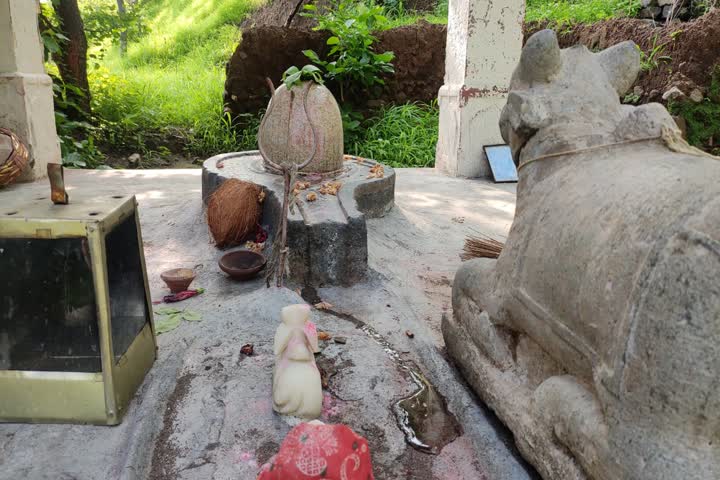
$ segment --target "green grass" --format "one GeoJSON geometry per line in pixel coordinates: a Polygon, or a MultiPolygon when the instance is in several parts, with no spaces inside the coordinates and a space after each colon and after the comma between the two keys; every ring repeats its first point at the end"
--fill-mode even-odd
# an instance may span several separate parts
{"type": "Polygon", "coordinates": [[[358,136],[348,142],[349,153],[355,155],[373,159],[394,167],[434,167],[435,151],[438,135],[438,109],[436,104],[429,105],[419,104],[406,104],[387,107],[382,109],[374,116],[364,122],[362,130],[358,136]]]}
{"type": "Polygon", "coordinates": [[[207,155],[242,146],[247,142],[247,135],[235,133],[223,115],[224,64],[230,57],[240,39],[238,24],[263,0],[147,0],[144,15],[149,31],[145,37],[130,43],[127,55],[122,58],[117,48],[111,48],[101,62],[101,66],[90,74],[94,111],[102,120],[103,139],[110,147],[125,150],[144,150],[163,143],[184,145],[189,152],[196,155],[207,155]]]}
{"type": "Polygon", "coordinates": [[[559,24],[590,23],[605,19],[635,15],[641,7],[641,0],[528,0],[526,6],[526,21],[547,21],[559,24]]]}
{"type": "MultiPolygon", "coordinates": [[[[148,33],[143,38],[131,38],[126,57],[115,47],[104,46],[105,55],[91,71],[90,76],[94,112],[99,121],[100,140],[113,151],[146,153],[155,151],[180,150],[202,158],[224,151],[255,148],[256,118],[250,119],[250,129],[236,132],[223,110],[224,66],[240,40],[239,23],[266,0],[144,0],[142,16],[148,33]]],[[[432,166],[437,135],[437,106],[414,105],[389,106],[366,120],[348,142],[349,153],[374,158],[394,166],[432,166]]],[[[560,23],[592,21],[626,13],[637,7],[639,0],[528,0],[527,20],[548,20],[560,23]]],[[[390,16],[393,27],[413,23],[422,18],[433,23],[447,23],[447,0],[441,0],[434,13],[420,15],[406,12],[400,2],[393,3],[395,10],[390,16]]],[[[116,0],[81,0],[81,4],[88,2],[105,2],[112,6],[116,0]]],[[[102,46],[94,46],[91,51],[99,52],[102,46]]]]}

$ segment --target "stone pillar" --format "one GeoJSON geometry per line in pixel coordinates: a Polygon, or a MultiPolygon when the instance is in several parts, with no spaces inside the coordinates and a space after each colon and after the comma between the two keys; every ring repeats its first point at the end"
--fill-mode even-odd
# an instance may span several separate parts
{"type": "Polygon", "coordinates": [[[445,83],[439,93],[440,121],[435,167],[453,176],[471,177],[490,176],[490,170],[483,152],[483,146],[503,143],[498,126],[499,117],[505,102],[511,75],[520,58],[523,37],[522,28],[525,6],[524,0],[450,0],[447,35],[445,83]]]}
{"type": "Polygon", "coordinates": [[[0,0],[0,126],[8,128],[16,133],[28,147],[30,158],[30,168],[21,175],[19,181],[30,181],[45,176],[47,162],[61,162],[60,148],[55,125],[52,89],[52,81],[45,71],[43,63],[43,49],[38,26],[38,0],[0,0]]]}

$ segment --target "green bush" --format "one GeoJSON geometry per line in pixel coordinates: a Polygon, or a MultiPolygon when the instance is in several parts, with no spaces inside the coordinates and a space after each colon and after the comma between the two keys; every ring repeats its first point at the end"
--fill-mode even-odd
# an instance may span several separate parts
{"type": "Polygon", "coordinates": [[[720,65],[713,71],[711,84],[706,98],[701,103],[695,103],[691,101],[673,102],[668,106],[672,114],[683,117],[687,121],[688,141],[692,145],[720,156],[720,65]]]}
{"type": "Polygon", "coordinates": [[[393,52],[375,53],[372,47],[377,40],[373,33],[389,28],[389,23],[384,14],[384,8],[371,2],[367,4],[342,0],[330,8],[324,8],[320,12],[315,5],[306,5],[304,15],[313,18],[318,24],[315,30],[325,30],[331,34],[326,43],[331,47],[325,59],[321,59],[317,53],[309,49],[303,52],[314,64],[324,69],[329,80],[335,81],[339,84],[341,100],[344,101],[345,92],[361,95],[371,93],[374,86],[384,85],[383,75],[395,73],[391,62],[394,58],[393,52]]]}
{"type": "Polygon", "coordinates": [[[59,77],[53,75],[53,86],[54,108],[56,128],[61,148],[62,163],[67,167],[94,168],[103,163],[104,156],[97,148],[95,141],[96,128],[87,121],[81,119],[86,117],[81,108],[72,99],[85,94],[74,86],[65,84],[59,77]]]}

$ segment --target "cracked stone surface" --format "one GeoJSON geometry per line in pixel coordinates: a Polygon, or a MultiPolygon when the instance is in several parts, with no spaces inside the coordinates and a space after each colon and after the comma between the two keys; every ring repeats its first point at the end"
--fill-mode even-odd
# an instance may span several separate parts
{"type": "MultiPolygon", "coordinates": [[[[274,454],[294,422],[271,412],[272,340],[282,305],[303,301],[293,285],[288,289],[266,289],[261,279],[246,283],[231,282],[216,267],[221,253],[211,245],[201,208],[200,170],[166,170],[162,171],[70,171],[65,174],[71,197],[73,189],[93,190],[102,195],[136,193],[139,202],[147,263],[153,299],[167,293],[158,273],[170,268],[196,266],[200,273],[192,286],[207,288],[206,293],[176,305],[201,312],[202,322],[184,322],[175,330],[159,336],[159,357],[137,394],[123,423],[116,427],[0,424],[0,480],[190,479],[195,480],[255,479],[260,465],[274,454]],[[238,352],[244,343],[254,343],[256,353],[249,358],[238,352]]],[[[478,231],[498,236],[507,232],[514,210],[514,186],[447,178],[432,170],[404,169],[397,170],[396,207],[383,218],[367,220],[369,275],[353,288],[329,287],[317,289],[318,296],[372,329],[406,361],[416,366],[446,400],[448,408],[463,429],[437,456],[419,452],[407,444],[393,414],[392,404],[415,390],[415,386],[382,344],[366,334],[355,321],[314,309],[313,320],[330,334],[347,337],[347,344],[325,343],[317,362],[328,377],[322,420],[345,423],[369,440],[376,479],[459,479],[516,480],[538,477],[519,457],[510,435],[473,395],[444,355],[440,317],[448,307],[451,284],[465,235],[478,231]],[[404,331],[415,333],[411,340],[404,331]]],[[[48,190],[45,182],[0,190],[0,206],[5,195],[32,195],[48,190]]]]}

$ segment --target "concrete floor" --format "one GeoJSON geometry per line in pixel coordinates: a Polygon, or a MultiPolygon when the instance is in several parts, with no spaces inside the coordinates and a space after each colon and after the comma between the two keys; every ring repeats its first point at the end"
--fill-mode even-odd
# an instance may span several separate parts
{"type": "MultiPolygon", "coordinates": [[[[221,253],[210,243],[200,201],[200,170],[68,171],[66,177],[72,201],[74,191],[101,195],[136,194],[140,207],[145,251],[153,299],[167,293],[158,273],[171,267],[196,267],[200,273],[193,286],[206,288],[206,293],[178,305],[203,313],[203,322],[187,323],[159,337],[159,358],[138,393],[124,422],[117,427],[0,424],[0,479],[208,479],[221,480],[254,479],[261,464],[274,454],[293,422],[271,412],[272,340],[282,305],[302,302],[298,286],[268,290],[260,280],[242,284],[227,280],[216,266],[221,253]],[[256,354],[251,357],[240,356],[239,347],[253,342],[256,354]]],[[[516,453],[511,436],[472,394],[444,355],[439,320],[449,310],[451,285],[465,236],[479,232],[502,238],[511,224],[514,208],[514,185],[496,185],[486,181],[451,179],[429,169],[401,169],[397,171],[396,206],[386,217],[368,221],[370,271],[367,281],[352,288],[317,288],[318,296],[334,305],[334,314],[315,310],[312,319],[325,331],[348,338],[346,345],[325,342],[318,364],[330,375],[322,421],[346,424],[369,439],[376,479],[477,479],[494,480],[538,478],[516,453]],[[393,403],[417,390],[407,371],[408,364],[424,375],[446,401],[450,417],[458,426],[438,455],[424,454],[408,446],[393,414],[393,403]]],[[[4,197],[18,193],[46,193],[49,187],[43,182],[0,190],[0,215],[4,197]]]]}

